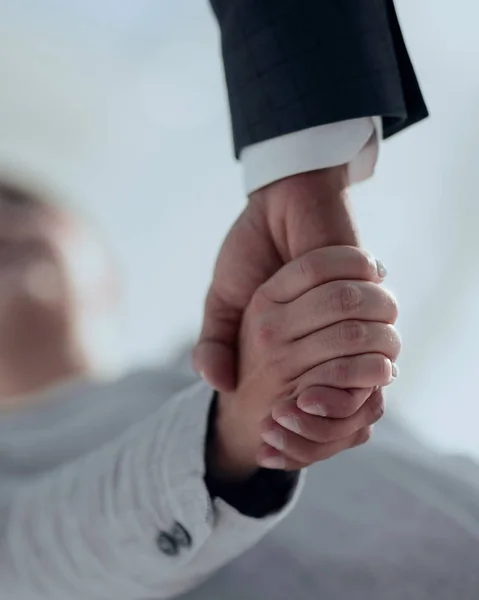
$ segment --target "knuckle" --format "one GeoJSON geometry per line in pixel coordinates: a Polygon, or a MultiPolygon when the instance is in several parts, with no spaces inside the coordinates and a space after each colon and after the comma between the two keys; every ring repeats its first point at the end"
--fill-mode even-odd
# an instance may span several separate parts
{"type": "Polygon", "coordinates": [[[351,373],[351,361],[344,359],[338,359],[331,362],[330,367],[330,376],[332,381],[339,383],[345,383],[349,381],[351,373]]]}
{"type": "Polygon", "coordinates": [[[332,382],[344,384],[348,382],[350,378],[351,372],[351,368],[350,361],[343,359],[338,359],[331,362],[330,369],[330,375],[332,382]]]}
{"type": "Polygon", "coordinates": [[[263,312],[255,315],[255,323],[254,334],[255,346],[261,350],[270,349],[273,347],[278,347],[278,343],[282,335],[284,318],[282,320],[275,310],[270,307],[267,308],[269,309],[261,311],[263,312]]]}
{"type": "Polygon", "coordinates": [[[305,255],[299,259],[298,263],[298,267],[300,271],[302,278],[307,282],[313,283],[316,279],[316,266],[314,261],[312,260],[311,255],[305,255]]]}
{"type": "Polygon", "coordinates": [[[260,315],[264,313],[268,309],[271,304],[265,295],[263,291],[263,287],[261,285],[256,291],[253,295],[250,301],[248,310],[255,315],[260,315]]]}
{"type": "Polygon", "coordinates": [[[274,342],[277,336],[277,333],[274,325],[266,321],[262,321],[264,322],[259,323],[255,334],[256,346],[262,349],[270,347],[274,342]]]}
{"type": "Polygon", "coordinates": [[[347,315],[357,310],[361,303],[362,299],[362,294],[360,288],[356,285],[348,283],[338,284],[333,290],[329,302],[329,306],[333,312],[343,315],[347,315]]]}
{"type": "Polygon", "coordinates": [[[354,320],[349,320],[341,323],[339,329],[339,336],[341,341],[350,344],[355,344],[359,343],[363,341],[366,335],[366,330],[364,324],[358,321],[354,320]]]}

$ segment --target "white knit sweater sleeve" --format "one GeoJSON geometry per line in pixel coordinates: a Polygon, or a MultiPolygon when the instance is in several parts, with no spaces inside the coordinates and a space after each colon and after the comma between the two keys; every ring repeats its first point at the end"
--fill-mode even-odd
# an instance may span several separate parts
{"type": "Polygon", "coordinates": [[[154,416],[127,429],[123,435],[76,461],[67,464],[27,483],[17,490],[0,515],[0,600],[138,600],[148,598],[168,598],[187,590],[255,543],[286,514],[298,493],[297,489],[290,504],[280,513],[261,519],[253,519],[240,514],[221,500],[211,501],[204,484],[204,443],[212,392],[202,383],[198,383],[160,404],[154,416]]]}

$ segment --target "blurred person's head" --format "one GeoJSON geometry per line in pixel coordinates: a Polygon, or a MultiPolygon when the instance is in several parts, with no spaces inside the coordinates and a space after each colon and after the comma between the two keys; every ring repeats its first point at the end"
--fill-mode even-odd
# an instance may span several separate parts
{"type": "Polygon", "coordinates": [[[99,365],[95,336],[99,331],[106,335],[102,325],[110,321],[117,301],[117,282],[111,262],[98,238],[79,218],[28,190],[0,181],[0,408],[16,407],[37,392],[52,385],[91,375],[99,365]]]}

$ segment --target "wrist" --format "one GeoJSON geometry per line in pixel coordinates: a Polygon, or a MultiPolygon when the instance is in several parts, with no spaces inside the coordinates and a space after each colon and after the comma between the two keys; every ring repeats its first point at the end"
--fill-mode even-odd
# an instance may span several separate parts
{"type": "Polygon", "coordinates": [[[338,166],[310,171],[293,175],[276,181],[252,193],[249,198],[252,201],[265,204],[272,202],[277,203],[278,196],[286,201],[289,196],[300,196],[309,195],[312,190],[320,191],[325,201],[329,198],[333,197],[337,197],[338,193],[346,192],[349,186],[349,177],[348,164],[338,166]]]}
{"type": "Polygon", "coordinates": [[[286,263],[313,250],[321,247],[341,245],[358,246],[359,241],[348,197],[348,174],[347,165],[339,166],[295,175],[269,185],[251,196],[251,204],[261,213],[273,240],[276,249],[282,261],[286,263]]]}
{"type": "Polygon", "coordinates": [[[206,469],[209,476],[225,482],[240,482],[248,479],[258,471],[258,465],[256,459],[257,448],[252,439],[251,431],[247,426],[242,424],[242,420],[235,414],[233,400],[230,394],[223,395],[218,393],[214,402],[210,418],[206,449],[206,469]]]}

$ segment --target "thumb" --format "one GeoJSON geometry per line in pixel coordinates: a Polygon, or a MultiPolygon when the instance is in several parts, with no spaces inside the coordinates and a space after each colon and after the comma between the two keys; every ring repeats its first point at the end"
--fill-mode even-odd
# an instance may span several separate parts
{"type": "Polygon", "coordinates": [[[213,284],[208,293],[206,301],[202,331],[193,353],[193,364],[194,368],[212,388],[222,392],[234,391],[236,384],[236,347],[237,333],[240,327],[242,314],[240,310],[228,304],[218,293],[213,284]]]}

